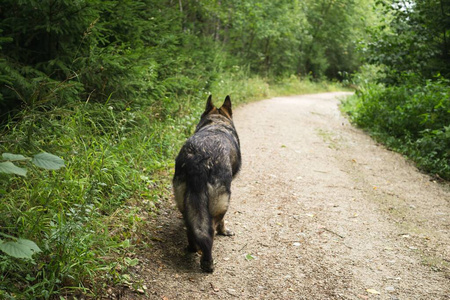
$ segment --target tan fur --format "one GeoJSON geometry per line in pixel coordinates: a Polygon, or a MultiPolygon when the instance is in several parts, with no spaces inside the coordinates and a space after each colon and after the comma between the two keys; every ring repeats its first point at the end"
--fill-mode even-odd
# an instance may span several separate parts
{"type": "Polygon", "coordinates": [[[218,185],[214,186],[210,184],[208,184],[208,193],[210,198],[209,201],[209,211],[212,217],[214,218],[217,216],[225,214],[228,209],[229,203],[229,199],[230,195],[227,192],[225,187],[223,186],[218,185]]]}
{"type": "Polygon", "coordinates": [[[184,199],[186,188],[186,183],[184,182],[180,183],[175,183],[173,184],[173,188],[174,192],[175,200],[177,207],[182,214],[184,213],[184,199]]]}

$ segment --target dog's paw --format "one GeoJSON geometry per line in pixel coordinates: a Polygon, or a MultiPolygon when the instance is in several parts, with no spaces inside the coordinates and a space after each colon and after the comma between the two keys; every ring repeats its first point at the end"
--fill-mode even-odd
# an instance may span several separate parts
{"type": "Polygon", "coordinates": [[[234,232],[228,229],[225,230],[217,233],[220,235],[227,236],[234,236],[235,234],[234,232]]]}
{"type": "Polygon", "coordinates": [[[213,260],[209,261],[201,260],[200,266],[203,271],[209,273],[213,273],[214,269],[214,264],[213,260]]]}

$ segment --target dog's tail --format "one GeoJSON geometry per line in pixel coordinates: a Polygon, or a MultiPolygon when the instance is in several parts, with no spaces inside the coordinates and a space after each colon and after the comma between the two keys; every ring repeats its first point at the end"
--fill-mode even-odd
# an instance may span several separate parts
{"type": "Polygon", "coordinates": [[[207,170],[199,170],[197,165],[197,168],[190,168],[190,170],[197,170],[196,174],[189,174],[187,181],[184,205],[185,214],[184,215],[188,236],[189,248],[194,251],[198,247],[202,251],[201,266],[202,269],[207,272],[212,272],[213,268],[212,249],[214,233],[211,215],[209,211],[209,199],[207,183],[207,170]]]}

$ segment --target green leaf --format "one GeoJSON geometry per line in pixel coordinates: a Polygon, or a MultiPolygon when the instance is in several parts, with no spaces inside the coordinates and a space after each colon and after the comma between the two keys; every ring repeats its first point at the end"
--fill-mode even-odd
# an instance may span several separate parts
{"type": "Polygon", "coordinates": [[[139,259],[135,258],[133,259],[126,257],[125,259],[125,263],[129,266],[135,266],[139,264],[139,259]]]}
{"type": "Polygon", "coordinates": [[[11,161],[19,161],[28,160],[29,158],[19,154],[5,153],[2,154],[3,159],[11,161]]]}
{"type": "Polygon", "coordinates": [[[254,256],[250,254],[246,254],[245,257],[246,260],[249,261],[255,259],[255,257],[254,256]]]}
{"type": "Polygon", "coordinates": [[[64,166],[64,160],[55,155],[44,152],[33,156],[32,162],[37,166],[45,169],[52,170],[57,170],[64,166]]]}
{"type": "Polygon", "coordinates": [[[121,242],[119,246],[125,248],[127,248],[131,246],[131,243],[129,239],[124,240],[122,243],[121,242]]]}
{"type": "Polygon", "coordinates": [[[41,252],[40,248],[36,245],[33,241],[25,239],[20,239],[20,238],[15,241],[0,241],[0,250],[13,257],[17,258],[21,258],[32,259],[32,255],[35,253],[41,252]]]}
{"type": "Polygon", "coordinates": [[[13,174],[19,175],[22,176],[26,176],[27,170],[16,166],[12,162],[8,161],[9,162],[0,162],[0,173],[13,174]]]}

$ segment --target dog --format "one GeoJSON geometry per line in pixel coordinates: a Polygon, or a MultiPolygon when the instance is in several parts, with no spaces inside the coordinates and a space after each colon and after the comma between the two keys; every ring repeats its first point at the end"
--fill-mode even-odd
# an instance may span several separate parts
{"type": "Polygon", "coordinates": [[[212,255],[212,249],[215,232],[220,235],[231,236],[235,234],[226,228],[224,222],[224,217],[229,207],[231,191],[231,182],[241,168],[241,162],[240,141],[232,119],[232,106],[230,96],[226,97],[223,105],[219,108],[213,106],[211,94],[207,100],[206,106],[194,133],[183,145],[175,161],[175,173],[173,179],[173,187],[176,204],[184,219],[187,230],[188,245],[187,250],[194,253],[200,249],[202,253],[200,265],[202,270],[211,273],[215,270],[212,255]]]}

